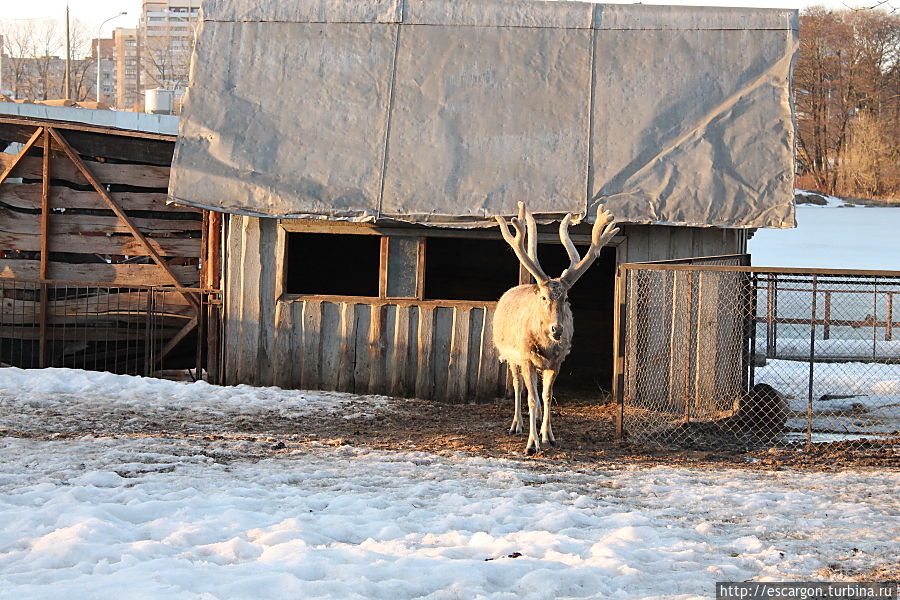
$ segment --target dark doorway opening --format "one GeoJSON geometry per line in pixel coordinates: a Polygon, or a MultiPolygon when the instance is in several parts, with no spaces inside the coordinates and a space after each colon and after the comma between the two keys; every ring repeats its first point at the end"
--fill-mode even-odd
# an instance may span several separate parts
{"type": "MultiPolygon", "coordinates": [[[[612,386],[613,356],[613,321],[616,257],[616,250],[612,246],[601,250],[601,255],[573,286],[568,295],[573,314],[575,328],[571,353],[565,361],[554,388],[555,396],[559,399],[595,399],[608,393],[612,386]]],[[[569,259],[564,247],[558,243],[547,243],[538,246],[539,261],[545,272],[552,277],[558,276],[569,264],[569,259]]],[[[588,246],[577,245],[579,253],[583,256],[588,246]]]]}

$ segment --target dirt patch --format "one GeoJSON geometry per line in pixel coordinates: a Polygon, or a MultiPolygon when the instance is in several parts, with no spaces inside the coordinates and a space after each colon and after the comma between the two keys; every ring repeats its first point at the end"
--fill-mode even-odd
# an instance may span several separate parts
{"type": "Polygon", "coordinates": [[[364,396],[345,403],[340,411],[321,411],[299,417],[266,410],[205,413],[184,408],[147,410],[61,410],[57,407],[18,406],[15,414],[0,414],[0,435],[55,439],[88,436],[159,436],[185,439],[220,458],[262,458],[296,451],[308,443],[346,444],[365,448],[387,450],[415,450],[443,454],[461,452],[479,456],[543,462],[656,464],[776,469],[787,468],[833,470],[851,467],[900,468],[900,445],[877,442],[852,442],[815,445],[809,450],[795,447],[746,449],[730,444],[713,444],[703,449],[659,445],[643,446],[616,443],[614,421],[616,408],[613,404],[567,401],[553,406],[553,422],[558,444],[528,459],[523,453],[527,436],[507,434],[512,415],[511,401],[473,405],[454,405],[401,398],[374,407],[364,396]]]}

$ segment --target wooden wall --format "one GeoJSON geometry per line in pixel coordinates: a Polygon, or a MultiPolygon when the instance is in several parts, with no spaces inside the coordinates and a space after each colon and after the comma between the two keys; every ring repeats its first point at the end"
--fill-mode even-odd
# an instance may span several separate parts
{"type": "MultiPolygon", "coordinates": [[[[47,278],[119,284],[170,285],[174,282],[159,266],[148,261],[140,265],[133,257],[146,257],[150,254],[89,185],[83,176],[67,158],[53,153],[50,168],[52,184],[49,188],[49,252],[84,255],[83,261],[71,256],[64,261],[49,259],[47,278]],[[113,255],[110,264],[99,259],[96,255],[113,255]],[[133,258],[125,263],[124,256],[133,258]]],[[[85,161],[101,183],[113,187],[130,187],[129,191],[110,191],[110,196],[129,216],[157,253],[173,263],[171,267],[183,287],[197,286],[200,275],[196,260],[201,254],[202,212],[192,208],[166,205],[169,167],[138,164],[111,164],[94,161],[85,161]]],[[[40,259],[24,253],[41,252],[42,165],[40,156],[26,156],[10,175],[27,183],[4,182],[0,187],[0,276],[39,279],[40,259]]],[[[14,155],[0,152],[0,172],[15,159],[14,155]]]]}
{"type": "MultiPolygon", "coordinates": [[[[285,232],[278,220],[232,215],[227,219],[223,280],[225,295],[225,377],[228,384],[275,385],[288,388],[319,389],[437,399],[452,402],[486,401],[506,394],[506,368],[499,363],[491,341],[490,323],[495,302],[478,302],[287,295],[281,287],[285,256],[285,232]]],[[[744,231],[653,226],[627,226],[618,246],[618,262],[651,260],[742,252],[747,239],[744,231]]]]}
{"type": "MultiPolygon", "coordinates": [[[[187,335],[196,329],[200,320],[200,298],[196,293],[158,288],[152,292],[147,286],[197,287],[201,282],[201,264],[212,220],[197,209],[165,204],[175,137],[82,125],[1,117],[0,122],[0,150],[13,141],[22,144],[15,155],[0,151],[0,363],[26,367],[71,366],[147,374],[160,364],[187,335]],[[117,344],[135,341],[123,351],[117,344]]],[[[181,349],[184,356],[196,357],[195,348],[181,349]]]]}

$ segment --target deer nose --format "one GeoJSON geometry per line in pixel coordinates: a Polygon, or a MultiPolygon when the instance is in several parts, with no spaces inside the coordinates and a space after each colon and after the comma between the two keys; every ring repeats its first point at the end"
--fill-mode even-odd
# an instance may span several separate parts
{"type": "Polygon", "coordinates": [[[561,325],[557,324],[550,324],[550,331],[551,337],[557,339],[561,336],[563,329],[561,325]]]}

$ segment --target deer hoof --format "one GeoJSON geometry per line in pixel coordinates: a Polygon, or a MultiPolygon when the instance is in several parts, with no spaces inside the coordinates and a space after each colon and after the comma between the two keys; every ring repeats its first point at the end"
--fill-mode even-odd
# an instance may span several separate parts
{"type": "Polygon", "coordinates": [[[535,454],[536,454],[537,450],[534,446],[530,446],[526,448],[525,452],[527,456],[531,456],[535,454]]]}
{"type": "Polygon", "coordinates": [[[509,430],[509,434],[511,435],[515,435],[522,434],[523,432],[523,427],[520,425],[513,425],[509,430]]]}

